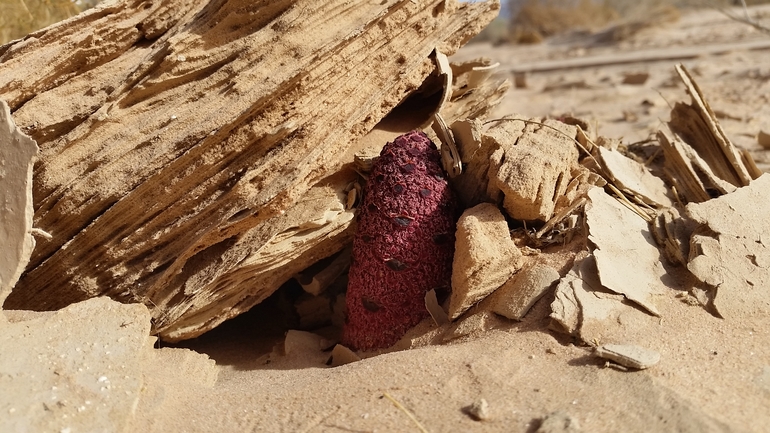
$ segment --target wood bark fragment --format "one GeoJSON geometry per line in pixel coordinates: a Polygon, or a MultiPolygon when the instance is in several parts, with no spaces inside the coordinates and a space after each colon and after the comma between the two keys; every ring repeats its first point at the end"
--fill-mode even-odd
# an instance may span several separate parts
{"type": "MultiPolygon", "coordinates": [[[[35,246],[35,240],[31,234],[33,214],[32,201],[32,170],[34,161],[38,153],[38,148],[34,140],[22,133],[14,123],[8,105],[0,99],[0,244],[3,248],[3,252],[0,256],[0,305],[4,300],[16,283],[25,267],[35,246]]],[[[4,319],[0,313],[0,322],[4,319]]]]}
{"type": "MultiPolygon", "coordinates": [[[[496,15],[500,4],[493,1],[473,4],[444,1],[415,2],[387,0],[381,3],[308,0],[303,1],[187,0],[164,2],[130,0],[109,3],[0,48],[0,98],[7,100],[18,123],[41,144],[41,158],[34,171],[35,225],[51,233],[54,238],[40,242],[23,277],[5,304],[5,308],[55,309],[92,296],[107,295],[122,301],[140,301],[151,307],[155,331],[168,341],[194,337],[258,303],[301,268],[280,267],[282,259],[260,261],[286,245],[296,246],[306,265],[342,248],[352,215],[343,208],[323,227],[303,227],[304,218],[327,218],[318,206],[294,211],[294,206],[307,198],[322,202],[334,197],[339,186],[354,176],[352,170],[340,172],[357,140],[424,84],[434,69],[430,54],[436,47],[451,55],[496,15]],[[303,240],[310,232],[315,240],[329,234],[329,241],[309,249],[303,240]]],[[[459,111],[485,110],[490,106],[475,99],[477,105],[464,105],[459,111]]]]}
{"type": "Polygon", "coordinates": [[[707,102],[697,84],[682,64],[676,66],[676,70],[683,82],[693,101],[689,104],[677,102],[671,112],[671,119],[667,128],[661,129],[657,134],[666,158],[666,172],[675,186],[687,201],[702,202],[712,197],[729,193],[739,187],[747,185],[761,174],[748,153],[740,151],[729,139],[719,123],[716,115],[707,102]]]}

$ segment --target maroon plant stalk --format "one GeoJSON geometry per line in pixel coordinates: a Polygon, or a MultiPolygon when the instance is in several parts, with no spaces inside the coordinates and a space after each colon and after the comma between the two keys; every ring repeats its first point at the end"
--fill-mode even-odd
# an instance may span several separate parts
{"type": "Polygon", "coordinates": [[[395,343],[412,327],[429,315],[423,300],[430,289],[449,289],[451,280],[451,268],[454,249],[457,201],[449,186],[440,162],[440,155],[434,143],[421,131],[413,131],[398,137],[384,147],[378,159],[374,162],[359,212],[357,232],[355,236],[346,298],[348,317],[343,333],[343,343],[355,349],[366,350],[389,347],[395,343]]]}

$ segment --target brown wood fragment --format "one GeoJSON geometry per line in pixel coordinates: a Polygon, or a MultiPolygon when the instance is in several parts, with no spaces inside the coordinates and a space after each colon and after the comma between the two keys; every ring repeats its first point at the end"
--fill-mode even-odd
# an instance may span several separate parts
{"type": "MultiPolygon", "coordinates": [[[[4,101],[0,99],[0,244],[3,248],[3,252],[0,256],[0,306],[16,283],[25,267],[35,246],[35,240],[32,234],[32,220],[33,216],[32,199],[32,167],[39,150],[35,141],[20,131],[12,119],[9,107],[4,101]]],[[[1,316],[0,321],[5,321],[1,316]]]]}
{"type": "MultiPolygon", "coordinates": [[[[170,341],[194,337],[258,303],[299,270],[341,249],[351,233],[352,210],[345,209],[346,197],[339,194],[357,175],[341,168],[351,161],[355,143],[429,80],[435,66],[429,55],[437,47],[451,55],[497,14],[499,3],[418,2],[387,0],[383,2],[304,0],[271,2],[182,0],[175,2],[112,2],[0,48],[0,97],[7,100],[21,127],[40,143],[41,158],[34,171],[34,224],[52,235],[51,240],[41,240],[24,275],[6,303],[6,308],[55,309],[93,296],[106,295],[122,301],[140,301],[151,307],[155,332],[170,341]]],[[[487,112],[492,102],[473,98],[446,108],[445,119],[453,122],[459,113],[487,112]]],[[[501,84],[485,83],[487,94],[500,96],[501,84]]]]}
{"type": "Polygon", "coordinates": [[[729,193],[739,187],[747,185],[760,174],[748,153],[743,152],[733,145],[720,125],[716,115],[707,102],[697,84],[682,64],[676,66],[676,70],[683,82],[692,100],[691,104],[677,103],[671,111],[670,132],[662,129],[657,135],[666,156],[667,166],[666,170],[673,183],[688,201],[701,202],[718,195],[729,193]]]}

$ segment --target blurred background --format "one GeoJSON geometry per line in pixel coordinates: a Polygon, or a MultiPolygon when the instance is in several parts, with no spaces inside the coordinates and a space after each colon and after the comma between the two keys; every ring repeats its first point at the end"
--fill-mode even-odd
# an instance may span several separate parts
{"type": "Polygon", "coordinates": [[[538,43],[549,37],[574,32],[596,32],[614,24],[617,28],[611,37],[620,39],[647,26],[678,19],[683,10],[708,8],[726,11],[735,6],[750,6],[770,3],[770,0],[680,0],[503,0],[500,16],[483,31],[474,41],[484,41],[496,44],[507,43],[538,43]]]}

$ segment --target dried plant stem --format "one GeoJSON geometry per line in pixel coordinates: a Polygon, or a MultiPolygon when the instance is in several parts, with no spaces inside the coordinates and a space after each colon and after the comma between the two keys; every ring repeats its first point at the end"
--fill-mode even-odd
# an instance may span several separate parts
{"type": "Polygon", "coordinates": [[[741,23],[746,24],[762,32],[770,34],[770,27],[764,25],[760,23],[756,20],[751,17],[748,10],[748,7],[745,0],[741,0],[741,4],[744,12],[744,17],[741,17],[733,13],[722,7],[717,8],[720,12],[729,18],[733,20],[741,23]]]}
{"type": "Polygon", "coordinates": [[[585,204],[589,200],[585,197],[581,197],[566,208],[565,208],[547,222],[535,235],[536,238],[540,239],[557,224],[560,222],[574,211],[585,204]]]}
{"type": "Polygon", "coordinates": [[[414,415],[399,402],[387,392],[383,394],[387,398],[400,410],[404,412],[416,425],[420,430],[420,431],[424,433],[428,433],[428,430],[418,421],[414,415]]]}
{"type": "Polygon", "coordinates": [[[629,200],[620,190],[610,183],[606,186],[611,189],[617,196],[618,201],[619,201],[643,219],[649,223],[653,220],[648,214],[641,209],[634,203],[629,200]]]}

